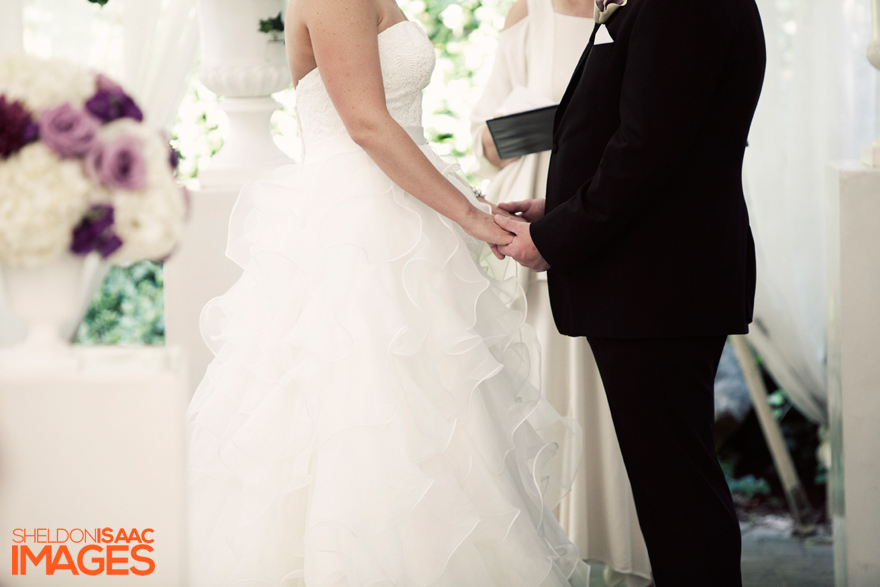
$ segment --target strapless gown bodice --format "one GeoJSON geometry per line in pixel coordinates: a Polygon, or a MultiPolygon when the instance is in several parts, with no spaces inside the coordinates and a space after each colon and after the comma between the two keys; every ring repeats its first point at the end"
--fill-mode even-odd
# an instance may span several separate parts
{"type": "MultiPolygon", "coordinates": [[[[435,65],[435,54],[431,42],[418,24],[412,21],[404,21],[391,26],[378,34],[378,43],[387,107],[391,116],[404,127],[416,127],[422,125],[422,92],[429,84],[435,65]]],[[[314,69],[305,75],[296,86],[296,109],[305,148],[331,136],[346,134],[346,129],[331,100],[318,70],[314,69]]]]}

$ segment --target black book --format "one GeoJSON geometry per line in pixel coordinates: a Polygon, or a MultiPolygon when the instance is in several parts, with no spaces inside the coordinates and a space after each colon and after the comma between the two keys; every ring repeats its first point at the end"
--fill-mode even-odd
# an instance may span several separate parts
{"type": "Polygon", "coordinates": [[[554,119],[558,106],[555,105],[527,111],[488,120],[487,124],[494,143],[502,160],[552,149],[554,119]]]}

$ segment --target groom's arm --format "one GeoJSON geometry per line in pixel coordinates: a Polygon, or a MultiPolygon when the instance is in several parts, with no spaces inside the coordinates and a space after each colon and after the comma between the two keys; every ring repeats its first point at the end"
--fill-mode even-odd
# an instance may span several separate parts
{"type": "MultiPolygon", "coordinates": [[[[725,40],[715,0],[678,0],[672,3],[659,0],[645,0],[631,33],[620,99],[620,126],[607,145],[596,173],[573,197],[531,225],[531,235],[537,249],[553,269],[581,263],[623,229],[653,201],[656,190],[648,189],[681,167],[694,142],[712,98],[725,58],[725,40]]],[[[590,115],[602,116],[601,110],[590,115]]]]}

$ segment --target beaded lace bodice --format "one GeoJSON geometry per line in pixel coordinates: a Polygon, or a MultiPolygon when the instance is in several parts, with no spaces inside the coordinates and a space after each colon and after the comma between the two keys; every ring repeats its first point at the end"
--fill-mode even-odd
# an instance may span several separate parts
{"type": "MultiPolygon", "coordinates": [[[[378,36],[378,45],[388,112],[401,126],[420,126],[422,122],[422,92],[430,81],[435,64],[435,54],[431,42],[419,25],[411,21],[403,21],[383,30],[378,36]]],[[[296,109],[303,143],[306,147],[330,136],[347,133],[344,125],[331,101],[318,70],[314,69],[305,75],[299,82],[296,89],[296,109]]]]}

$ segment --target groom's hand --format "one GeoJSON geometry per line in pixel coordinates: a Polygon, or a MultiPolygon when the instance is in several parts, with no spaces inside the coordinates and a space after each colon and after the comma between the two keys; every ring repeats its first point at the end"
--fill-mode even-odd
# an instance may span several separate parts
{"type": "Polygon", "coordinates": [[[538,220],[544,216],[545,210],[545,199],[534,199],[528,200],[498,204],[500,208],[512,214],[520,214],[520,217],[527,222],[533,222],[538,220]]]}
{"type": "MultiPolygon", "coordinates": [[[[495,222],[503,229],[515,235],[513,241],[506,245],[502,245],[492,248],[499,253],[512,257],[519,263],[535,272],[542,272],[548,270],[550,266],[544,259],[533,243],[530,233],[530,223],[512,219],[501,215],[494,215],[495,222]]],[[[543,210],[543,199],[541,207],[543,210]]]]}

